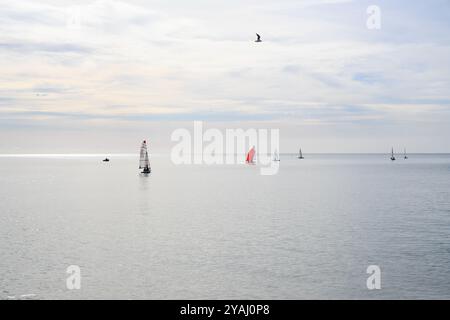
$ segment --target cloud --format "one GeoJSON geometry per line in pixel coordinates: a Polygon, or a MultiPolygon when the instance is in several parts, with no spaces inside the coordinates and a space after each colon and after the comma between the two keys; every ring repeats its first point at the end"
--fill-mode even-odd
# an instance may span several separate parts
{"type": "Polygon", "coordinates": [[[83,46],[75,44],[65,43],[23,43],[0,43],[0,50],[7,51],[12,51],[19,54],[47,53],[56,53],[54,54],[63,53],[77,53],[82,54],[91,53],[92,51],[90,48],[83,46]]]}
{"type": "Polygon", "coordinates": [[[183,1],[85,1],[75,5],[70,1],[0,1],[0,95],[1,117],[11,122],[32,119],[51,127],[62,118],[82,127],[86,121],[97,120],[107,122],[186,121],[195,119],[213,121],[273,121],[322,124],[339,123],[366,124],[370,122],[378,125],[410,121],[412,128],[423,122],[449,122],[450,52],[450,28],[445,12],[449,2],[437,0],[422,4],[416,1],[381,2],[382,28],[376,31],[366,29],[366,8],[369,1],[248,1],[193,1],[188,4],[183,1]],[[254,43],[255,32],[262,34],[263,43],[254,43]]]}

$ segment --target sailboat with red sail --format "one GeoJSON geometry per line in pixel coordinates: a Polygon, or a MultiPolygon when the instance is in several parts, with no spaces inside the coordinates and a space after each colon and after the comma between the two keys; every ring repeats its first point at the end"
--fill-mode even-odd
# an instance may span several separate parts
{"type": "Polygon", "coordinates": [[[246,163],[250,164],[254,164],[255,149],[254,145],[249,151],[247,154],[246,159],[246,163]]]}

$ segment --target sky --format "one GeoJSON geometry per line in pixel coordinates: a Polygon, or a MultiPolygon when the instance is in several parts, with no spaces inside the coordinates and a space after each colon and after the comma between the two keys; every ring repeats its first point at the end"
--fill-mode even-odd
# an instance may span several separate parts
{"type": "Polygon", "coordinates": [[[205,128],[276,128],[280,130],[281,152],[296,152],[300,146],[306,152],[390,152],[391,147],[412,152],[450,152],[450,0],[415,1],[289,0],[270,1],[216,0],[167,0],[161,1],[115,0],[74,1],[0,0],[0,153],[101,153],[138,152],[141,140],[148,139],[154,152],[168,152],[174,146],[169,137],[176,128],[193,129],[193,121],[204,121],[205,128]],[[381,9],[381,29],[369,29],[367,8],[375,4],[381,9]],[[262,35],[263,43],[254,43],[256,32],[262,35]]]}

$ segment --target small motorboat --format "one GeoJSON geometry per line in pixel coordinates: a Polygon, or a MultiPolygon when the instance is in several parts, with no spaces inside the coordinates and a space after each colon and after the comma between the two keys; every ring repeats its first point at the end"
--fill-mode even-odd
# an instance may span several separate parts
{"type": "Polygon", "coordinates": [[[104,162],[108,162],[111,161],[107,158],[106,158],[102,161],[104,162]]]}

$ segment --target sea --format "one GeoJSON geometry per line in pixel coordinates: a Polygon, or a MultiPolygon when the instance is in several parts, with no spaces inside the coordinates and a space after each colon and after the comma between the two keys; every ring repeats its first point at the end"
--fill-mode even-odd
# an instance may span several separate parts
{"type": "Polygon", "coordinates": [[[394,162],[386,154],[306,154],[302,161],[293,154],[282,154],[278,175],[261,175],[259,165],[175,165],[165,154],[151,155],[152,174],[140,175],[137,155],[109,155],[111,162],[101,162],[105,155],[0,155],[0,299],[450,299],[450,154],[410,154],[408,159],[398,156],[394,162]]]}

